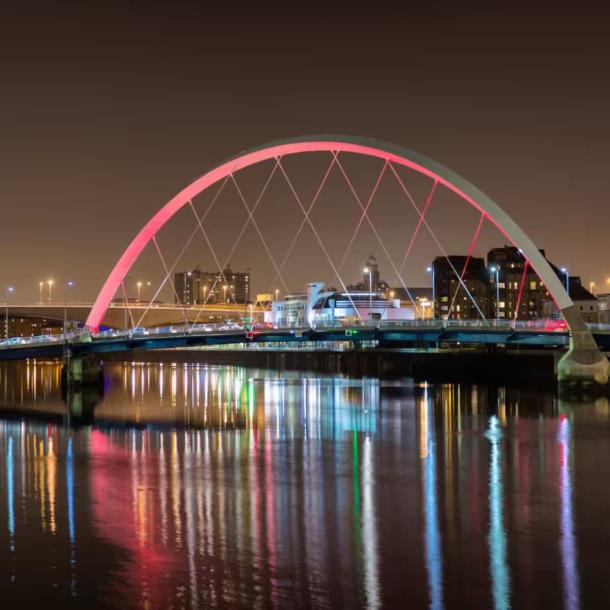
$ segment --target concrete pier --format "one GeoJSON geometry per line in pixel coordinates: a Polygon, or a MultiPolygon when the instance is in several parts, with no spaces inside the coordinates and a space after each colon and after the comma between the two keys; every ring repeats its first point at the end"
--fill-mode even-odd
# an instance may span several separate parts
{"type": "Polygon", "coordinates": [[[558,384],[576,387],[596,386],[607,386],[610,378],[610,363],[607,358],[599,349],[590,331],[584,322],[577,308],[574,305],[562,311],[570,330],[570,348],[559,361],[557,367],[558,384]]]}

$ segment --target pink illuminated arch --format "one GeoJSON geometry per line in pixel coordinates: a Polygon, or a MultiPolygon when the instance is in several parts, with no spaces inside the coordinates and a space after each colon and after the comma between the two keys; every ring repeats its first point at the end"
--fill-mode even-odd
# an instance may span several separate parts
{"type": "MultiPolygon", "coordinates": [[[[204,190],[240,170],[264,161],[290,155],[313,152],[350,153],[377,158],[406,167],[428,177],[456,194],[471,205],[494,224],[507,239],[522,251],[523,255],[544,283],[561,311],[572,308],[573,304],[562,283],[544,257],[531,240],[505,211],[475,186],[448,168],[420,154],[398,146],[369,139],[346,136],[313,136],[295,138],[271,143],[243,153],[209,171],[182,190],[162,207],[144,226],[125,250],[106,280],[94,303],[86,323],[90,329],[97,329],[103,320],[107,309],[130,269],[145,247],[165,224],[183,207],[204,190]]],[[[568,324],[574,316],[567,316],[568,324]]]]}

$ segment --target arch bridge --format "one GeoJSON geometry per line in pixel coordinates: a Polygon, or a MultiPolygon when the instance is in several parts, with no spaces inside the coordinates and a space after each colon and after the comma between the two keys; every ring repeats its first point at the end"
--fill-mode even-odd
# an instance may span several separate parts
{"type": "MultiPolygon", "coordinates": [[[[330,172],[335,168],[345,178],[360,209],[359,225],[368,223],[388,259],[392,260],[369,215],[369,206],[384,175],[396,180],[406,199],[416,212],[417,226],[408,243],[405,260],[409,254],[418,231],[426,229],[455,273],[458,285],[472,298],[464,281],[465,273],[483,223],[488,222],[495,226],[508,242],[518,248],[525,260],[525,267],[531,267],[543,282],[566,322],[569,333],[569,348],[558,365],[559,380],[608,382],[610,364],[600,350],[563,284],[536,245],[503,208],[469,181],[443,165],[423,155],[397,145],[360,137],[325,135],[317,135],[276,141],[242,153],[214,167],[180,191],[154,214],[131,241],[106,279],[88,315],[86,325],[93,333],[99,328],[112,302],[124,287],[124,283],[134,265],[146,247],[152,244],[158,251],[166,273],[162,285],[170,283],[174,266],[168,265],[161,253],[157,239],[158,232],[184,207],[191,207],[195,216],[195,230],[201,233],[210,247],[210,238],[205,225],[205,214],[199,217],[193,205],[194,198],[216,185],[219,193],[228,183],[233,185],[242,201],[248,216],[246,225],[251,224],[260,238],[265,241],[255,217],[256,208],[271,178],[276,174],[285,180],[302,217],[298,233],[306,226],[311,229],[340,286],[348,292],[341,274],[341,264],[331,258],[312,219],[312,210],[330,172]],[[479,221],[463,269],[456,269],[431,227],[427,215],[433,200],[440,189],[446,189],[477,211],[479,221]],[[288,157],[326,152],[330,163],[312,201],[306,201],[298,193],[283,163],[288,157]],[[369,198],[358,196],[341,161],[348,154],[378,159],[383,165],[369,198]],[[246,168],[271,161],[273,169],[260,195],[255,202],[248,204],[235,177],[246,168]],[[429,179],[429,190],[424,202],[418,206],[400,175],[399,168],[405,168],[429,179]]],[[[284,261],[277,262],[267,248],[276,276],[281,278],[284,261]]],[[[222,262],[214,255],[215,262],[221,274],[224,268],[222,262]]],[[[399,279],[401,266],[390,262],[399,279]]],[[[485,317],[476,301],[476,309],[485,317]]],[[[400,279],[407,292],[409,287],[400,279]]]]}

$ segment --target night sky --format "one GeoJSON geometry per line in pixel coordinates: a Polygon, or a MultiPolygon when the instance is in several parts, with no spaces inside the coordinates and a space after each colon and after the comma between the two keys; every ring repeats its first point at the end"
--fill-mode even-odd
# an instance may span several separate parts
{"type": "MultiPolygon", "coordinates": [[[[321,133],[364,135],[401,144],[438,160],[472,181],[506,209],[555,263],[605,289],[610,270],[606,240],[610,226],[608,152],[610,137],[610,10],[599,3],[452,3],[445,9],[438,3],[270,3],[192,2],[139,3],[127,2],[30,2],[26,0],[0,3],[0,286],[16,285],[20,301],[37,299],[39,279],[76,280],[78,299],[92,299],[120,254],[145,221],[171,196],[207,169],[244,149],[287,136],[321,133]]],[[[338,256],[359,215],[337,180],[316,218],[338,256]]],[[[434,221],[452,253],[465,253],[477,216],[446,201],[439,202],[434,221]]],[[[268,205],[284,206],[282,216],[261,207],[261,225],[280,259],[300,218],[297,209],[289,213],[280,185],[268,205]]],[[[381,230],[389,231],[388,246],[392,253],[400,253],[399,232],[407,242],[414,219],[392,209],[398,191],[389,186],[374,214],[381,230]]],[[[333,279],[322,258],[306,243],[299,244],[287,270],[297,291],[307,279],[333,279]]],[[[222,257],[244,218],[240,202],[230,197],[209,220],[222,257]]],[[[256,290],[268,289],[270,263],[263,249],[247,241],[231,262],[234,268],[252,267],[256,290]]],[[[364,231],[345,272],[354,281],[369,251],[376,253],[390,283],[397,284],[370,234],[364,231]]],[[[414,286],[426,282],[425,264],[434,254],[423,239],[407,281],[414,286]]],[[[160,238],[171,254],[187,228],[187,219],[180,220],[160,238]]],[[[189,251],[183,264],[214,268],[199,240],[200,254],[189,251]]],[[[320,177],[325,163],[306,160],[299,183],[307,191],[306,172],[320,177]]],[[[133,278],[154,279],[152,257],[143,258],[133,278]]],[[[243,179],[251,199],[269,167],[243,179]]],[[[374,163],[367,183],[356,162],[351,167],[364,192],[374,182],[374,163]]],[[[505,243],[499,234],[484,236],[481,249],[505,243]]],[[[421,202],[424,185],[413,185],[421,202]]]]}

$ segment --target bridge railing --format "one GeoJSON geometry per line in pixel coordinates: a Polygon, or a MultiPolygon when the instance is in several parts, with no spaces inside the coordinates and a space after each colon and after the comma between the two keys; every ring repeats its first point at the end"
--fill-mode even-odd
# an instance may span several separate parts
{"type": "MultiPolygon", "coordinates": [[[[334,329],[365,328],[377,328],[381,330],[403,329],[426,330],[475,330],[490,331],[496,330],[507,332],[513,330],[521,332],[567,332],[565,324],[562,320],[535,320],[531,321],[513,320],[452,320],[429,319],[425,320],[370,320],[359,322],[330,321],[311,327],[318,331],[334,329]]],[[[204,323],[192,325],[171,325],[153,328],[111,329],[92,334],[83,329],[72,331],[66,334],[41,335],[30,337],[14,337],[0,341],[0,348],[16,348],[31,345],[56,344],[67,341],[71,343],[130,338],[168,336],[179,334],[230,333],[243,332],[247,329],[242,323],[226,322],[204,323]]],[[[271,328],[265,325],[254,330],[304,331],[310,328],[309,326],[278,326],[271,328]]],[[[610,333],[610,324],[599,323],[586,324],[593,333],[610,333]]]]}

